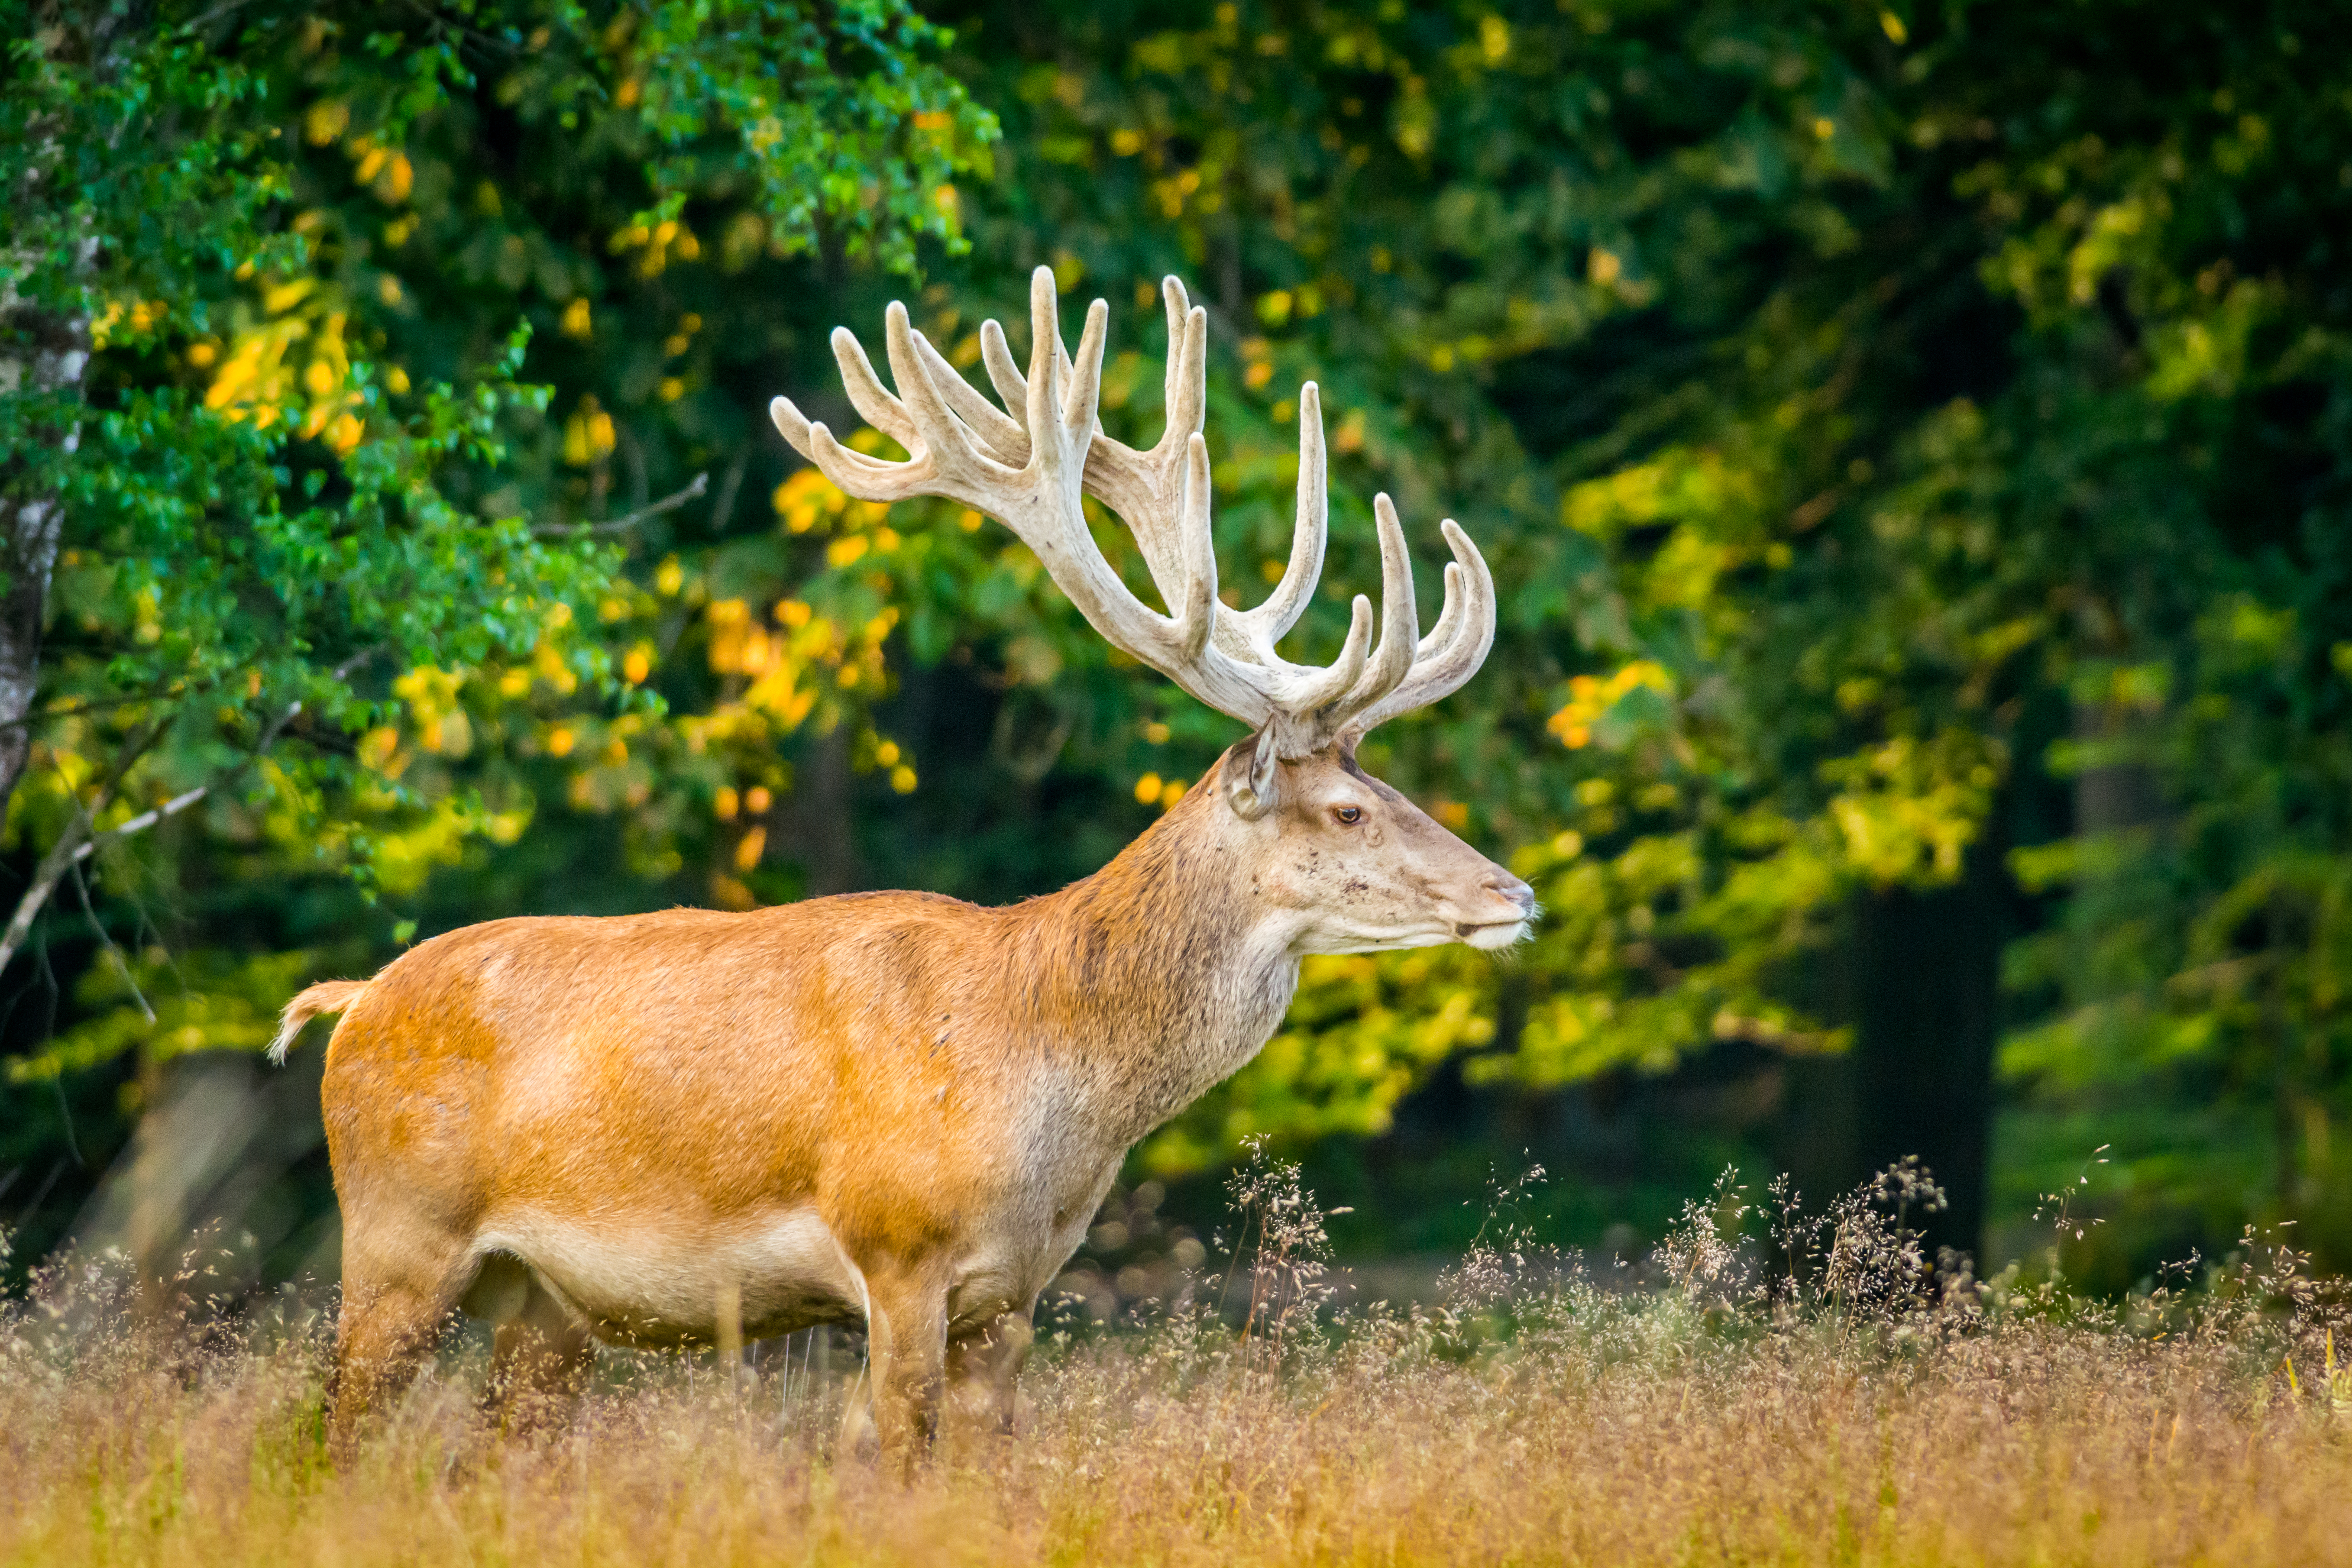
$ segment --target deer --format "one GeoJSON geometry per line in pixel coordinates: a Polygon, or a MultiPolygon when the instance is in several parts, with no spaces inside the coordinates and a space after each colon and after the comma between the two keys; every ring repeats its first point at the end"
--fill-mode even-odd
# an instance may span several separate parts
{"type": "Polygon", "coordinates": [[[457,1311],[493,1324],[492,1387],[554,1394],[582,1387],[596,1345],[689,1346],[843,1323],[866,1329],[865,1434],[884,1463],[911,1477],[950,1409],[1010,1432],[1037,1300],[1077,1249],[1131,1148],[1257,1054],[1285,1016],[1306,957],[1460,942],[1500,951],[1526,937],[1538,912],[1531,889],[1356,764],[1358,743],[1377,724],[1451,694],[1482,665],[1496,632],[1495,581],[1464,530],[1447,519],[1443,612],[1422,637],[1405,536],[1388,496],[1376,500],[1382,615],[1359,594],[1336,661],[1304,667],[1276,654],[1319,582],[1328,531],[1327,462],[1317,386],[1304,385],[1293,552],[1265,603],[1243,612],[1220,600],[1210,518],[1205,314],[1168,278],[1165,434],[1150,451],[1123,446],[1097,421],[1108,309],[1094,300],[1075,355],[1061,338],[1055,279],[1041,268],[1031,283],[1031,351],[1025,375],[992,320],[980,336],[1001,409],[961,376],[893,302],[885,316],[890,392],[846,328],[830,340],[850,403],[909,455],[896,462],[850,450],[782,396],[770,412],[784,440],[854,499],[948,498],[1009,525],[1099,636],[1247,729],[1199,783],[1099,871],[1056,892],[995,908],[921,892],[858,892],[745,911],[492,920],[415,945],[369,980],[315,984],[286,1005],[273,1061],[317,1015],[341,1014],[326,1051],[321,1108],[345,1239],[329,1439],[348,1460],[368,1414],[396,1399],[457,1311]],[[1166,613],[1131,593],[1087,531],[1087,495],[1126,522],[1166,613]]]}

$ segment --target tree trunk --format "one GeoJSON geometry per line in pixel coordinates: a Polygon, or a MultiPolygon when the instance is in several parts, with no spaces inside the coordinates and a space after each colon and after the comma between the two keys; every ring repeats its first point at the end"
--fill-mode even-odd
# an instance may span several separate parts
{"type": "Polygon", "coordinates": [[[1853,1081],[1856,1152],[1864,1176],[1911,1154],[1927,1163],[1948,1196],[1948,1209],[1920,1223],[1929,1246],[1980,1253],[1986,1212],[2005,888],[1999,841],[1975,846],[1961,881],[1950,887],[1926,890],[1898,889],[1866,897],[1857,912],[1853,1081]]]}
{"type": "Polygon", "coordinates": [[[863,874],[856,846],[853,771],[846,724],[816,740],[800,768],[784,817],[790,852],[804,869],[806,896],[814,897],[860,890],[863,874]]]}
{"type": "MultiPolygon", "coordinates": [[[[60,421],[52,452],[18,455],[0,475],[0,821],[29,758],[45,614],[64,517],[62,472],[78,447],[81,429],[78,417],[60,421]]],[[[0,295],[0,396],[54,405],[78,404],[91,357],[89,315],[79,309],[63,312],[22,297],[12,289],[0,295]]],[[[113,55],[129,18],[124,5],[60,8],[42,17],[35,37],[55,61],[86,61],[95,76],[115,66],[113,55]]],[[[43,244],[40,208],[62,206],[64,194],[52,191],[55,158],[36,153],[12,196],[25,246],[43,244]]],[[[97,237],[86,235],[69,244],[76,282],[86,282],[97,268],[100,247],[97,237]]],[[[59,152],[76,128],[57,123],[35,145],[59,152]]]]}
{"type": "Polygon", "coordinates": [[[0,571],[5,571],[5,585],[0,585],[0,820],[30,757],[33,712],[37,695],[41,633],[64,510],[60,498],[49,496],[11,504],[5,537],[0,540],[0,571]]]}

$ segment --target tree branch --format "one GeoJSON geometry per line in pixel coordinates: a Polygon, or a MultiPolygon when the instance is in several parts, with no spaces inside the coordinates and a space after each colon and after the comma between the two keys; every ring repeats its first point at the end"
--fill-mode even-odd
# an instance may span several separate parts
{"type": "Polygon", "coordinates": [[[91,801],[81,805],[41,860],[0,939],[0,971],[4,969],[21,947],[33,924],[64,875],[100,847],[142,830],[195,804],[214,788],[238,775],[267,753],[303,706],[296,700],[266,728],[247,757],[209,783],[93,837],[89,830],[131,767],[162,735],[168,722],[159,719],[122,753],[91,801]]]}
{"type": "Polygon", "coordinates": [[[532,537],[551,538],[603,535],[624,531],[655,517],[675,510],[707,492],[709,476],[706,470],[679,490],[614,520],[596,523],[545,524],[533,527],[532,537]]]}
{"type": "Polygon", "coordinates": [[[751,448],[746,446],[739,448],[727,471],[709,520],[709,531],[714,535],[722,534],[730,520],[746,469],[751,448]]]}
{"type": "MultiPolygon", "coordinates": [[[[96,713],[123,707],[150,703],[173,697],[184,699],[203,695],[218,689],[219,682],[215,681],[192,689],[184,688],[178,691],[163,689],[131,693],[114,697],[86,700],[67,699],[73,706],[51,706],[16,719],[0,719],[0,731],[29,726],[47,720],[96,713]]],[[[49,646],[53,650],[60,645],[54,639],[49,646]]]]}
{"type": "Polygon", "coordinates": [[[205,25],[253,4],[255,0],[224,0],[223,4],[217,5],[183,25],[183,31],[193,34],[205,25]]]}
{"type": "Polygon", "coordinates": [[[89,803],[77,801],[76,812],[37,867],[32,881],[21,897],[5,931],[0,933],[0,971],[4,969],[22,945],[34,922],[66,871],[79,862],[78,853],[97,815],[104,809],[125,773],[163,732],[166,725],[159,719],[120,754],[115,764],[89,803]]]}
{"type": "Polygon", "coordinates": [[[116,842],[142,831],[190,807],[207,796],[212,786],[206,784],[188,791],[154,808],[132,817],[107,831],[90,837],[76,848],[72,858],[75,862],[85,860],[116,842]]]}
{"type": "Polygon", "coordinates": [[[88,922],[117,965],[146,1022],[151,1025],[156,1023],[156,1016],[142,991],[130,963],[96,912],[86,881],[79,869],[79,859],[91,847],[86,844],[78,853],[72,871],[73,881],[88,922]]]}

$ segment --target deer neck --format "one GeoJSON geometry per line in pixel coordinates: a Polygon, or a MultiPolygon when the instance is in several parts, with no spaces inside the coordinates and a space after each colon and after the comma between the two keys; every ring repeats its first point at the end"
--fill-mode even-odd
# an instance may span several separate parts
{"type": "Polygon", "coordinates": [[[1255,902],[1243,826],[1223,803],[1213,774],[1097,874],[1019,909],[1030,921],[1022,1006],[1036,1026],[1033,1036],[1064,1070],[1087,1120],[1120,1150],[1131,1145],[1247,1062],[1275,1032],[1297,986],[1298,966],[1283,923],[1255,902]]]}

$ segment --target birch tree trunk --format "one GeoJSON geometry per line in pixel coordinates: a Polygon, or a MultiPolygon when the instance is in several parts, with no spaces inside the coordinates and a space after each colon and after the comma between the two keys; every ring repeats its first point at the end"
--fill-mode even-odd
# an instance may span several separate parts
{"type": "MultiPolygon", "coordinates": [[[[64,501],[52,469],[49,483],[34,487],[34,494],[6,494],[5,536],[0,536],[0,819],[23,773],[31,750],[33,715],[38,687],[45,612],[64,517],[64,501]]],[[[8,323],[7,338],[32,337],[33,346],[15,358],[0,357],[0,396],[23,385],[36,396],[79,394],[89,360],[87,317],[63,320],[26,311],[8,323]]],[[[70,458],[79,443],[77,425],[61,433],[59,457],[70,458]]]]}
{"type": "MultiPolygon", "coordinates": [[[[17,246],[0,288],[0,397],[61,409],[79,403],[92,349],[86,286],[100,260],[100,239],[94,234],[58,234],[43,218],[43,211],[62,216],[71,208],[71,193],[57,189],[68,140],[77,130],[58,120],[35,132],[33,154],[11,196],[17,246]],[[47,264],[64,255],[75,287],[64,295],[76,304],[65,310],[20,294],[13,280],[45,263],[38,252],[46,240],[54,248],[47,264]]],[[[80,441],[80,422],[69,416],[56,423],[52,452],[16,452],[0,474],[0,820],[29,758],[47,603],[64,519],[63,473],[80,441]]],[[[124,5],[45,7],[29,45],[63,69],[83,61],[93,76],[101,77],[114,65],[115,46],[131,20],[124,5]]]]}

